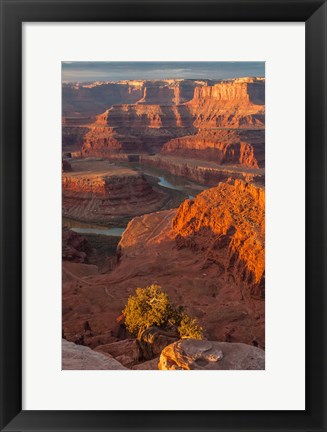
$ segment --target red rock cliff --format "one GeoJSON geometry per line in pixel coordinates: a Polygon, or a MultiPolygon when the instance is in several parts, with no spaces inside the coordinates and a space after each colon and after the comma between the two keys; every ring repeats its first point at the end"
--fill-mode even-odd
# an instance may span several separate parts
{"type": "Polygon", "coordinates": [[[195,88],[194,97],[187,105],[194,117],[194,126],[201,128],[229,127],[236,128],[250,128],[263,127],[265,119],[265,80],[254,78],[242,78],[220,83],[212,86],[203,86],[195,88]]]}
{"type": "Polygon", "coordinates": [[[224,266],[226,270],[232,269],[231,275],[241,283],[249,286],[251,292],[263,297],[264,292],[259,287],[263,281],[265,265],[265,193],[263,188],[259,188],[236,179],[234,184],[226,183],[220,183],[217,187],[203,192],[193,200],[186,200],[180,207],[173,221],[173,228],[177,235],[176,240],[180,247],[190,247],[197,250],[206,251],[208,260],[218,263],[224,266]]]}
{"type": "Polygon", "coordinates": [[[202,130],[195,135],[176,138],[165,144],[161,152],[164,155],[178,156],[211,161],[221,165],[238,165],[246,167],[255,168],[264,167],[264,152],[265,134],[264,130],[243,130],[224,129],[220,130],[202,130]]]}

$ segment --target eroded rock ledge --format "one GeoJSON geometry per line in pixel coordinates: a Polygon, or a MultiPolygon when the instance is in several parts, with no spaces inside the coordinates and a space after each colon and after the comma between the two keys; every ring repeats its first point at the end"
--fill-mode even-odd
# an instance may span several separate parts
{"type": "Polygon", "coordinates": [[[158,366],[159,370],[261,370],[265,369],[265,354],[263,350],[252,346],[241,343],[236,343],[216,342],[203,340],[185,339],[176,342],[167,346],[161,353],[158,366]]]}

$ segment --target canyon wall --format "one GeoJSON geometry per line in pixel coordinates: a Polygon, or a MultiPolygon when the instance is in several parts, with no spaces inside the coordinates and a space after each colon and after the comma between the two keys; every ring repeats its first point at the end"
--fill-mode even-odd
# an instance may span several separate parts
{"type": "Polygon", "coordinates": [[[82,149],[83,156],[94,156],[109,157],[115,153],[139,153],[156,152],[160,151],[164,143],[175,137],[193,133],[195,130],[192,126],[192,120],[187,109],[183,106],[167,106],[143,104],[137,104],[133,105],[115,105],[97,117],[95,122],[90,126],[90,130],[84,137],[84,143],[82,149]]]}
{"type": "Polygon", "coordinates": [[[192,99],[194,94],[194,88],[198,85],[208,84],[209,80],[182,80],[174,79],[172,80],[129,80],[114,82],[70,83],[63,83],[62,88],[62,99],[63,103],[62,110],[63,117],[68,120],[79,119],[79,123],[84,118],[95,116],[107,110],[110,106],[124,104],[139,104],[178,105],[192,99]]]}
{"type": "Polygon", "coordinates": [[[217,164],[193,159],[186,159],[187,153],[185,157],[179,156],[167,156],[163,155],[157,156],[140,155],[139,159],[140,163],[146,166],[151,166],[159,168],[169,172],[174,175],[179,176],[204,185],[210,186],[214,186],[231,178],[244,180],[263,185],[265,180],[264,171],[263,169],[252,169],[246,166],[244,169],[230,166],[218,166],[217,164]]]}
{"type": "Polygon", "coordinates": [[[169,156],[178,156],[211,161],[221,165],[238,165],[253,168],[263,168],[265,160],[264,156],[265,130],[247,130],[223,129],[221,130],[203,130],[192,136],[185,136],[171,140],[163,146],[161,154],[169,156]]]}
{"type": "Polygon", "coordinates": [[[195,158],[208,159],[213,155],[219,160],[225,152],[224,163],[244,164],[251,167],[262,166],[263,140],[251,135],[250,130],[264,128],[265,118],[265,80],[260,78],[243,78],[226,81],[194,80],[124,81],[116,83],[70,84],[63,85],[63,105],[64,127],[63,142],[67,149],[74,139],[78,147],[82,142],[82,156],[109,157],[116,153],[157,153],[163,149],[164,153],[171,152],[176,143],[175,138],[186,137],[178,142],[178,151],[195,158]],[[235,129],[235,133],[228,144],[228,133],[222,139],[216,128],[235,129]],[[237,137],[236,129],[248,130],[249,134],[237,137]],[[234,151],[240,157],[232,157],[234,151]],[[254,153],[258,153],[260,161],[254,153]],[[221,149],[222,140],[225,143],[221,149]]]}
{"type": "Polygon", "coordinates": [[[96,116],[107,109],[114,104],[129,103],[135,103],[143,96],[143,81],[137,82],[123,82],[119,83],[111,82],[96,82],[88,84],[86,83],[63,83],[62,88],[62,116],[67,119],[78,118],[78,119],[96,116]]]}

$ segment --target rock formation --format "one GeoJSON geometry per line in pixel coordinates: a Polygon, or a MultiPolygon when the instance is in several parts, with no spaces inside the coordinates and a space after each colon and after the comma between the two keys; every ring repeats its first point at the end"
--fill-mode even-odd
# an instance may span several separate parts
{"type": "Polygon", "coordinates": [[[222,129],[218,130],[202,130],[195,135],[182,137],[171,140],[164,145],[161,154],[168,156],[176,156],[210,161],[215,162],[220,165],[237,165],[252,168],[260,168],[264,167],[264,152],[265,132],[261,129],[255,130],[222,129]]]}
{"type": "Polygon", "coordinates": [[[62,180],[62,210],[63,216],[77,220],[111,224],[115,223],[124,226],[133,216],[161,209],[168,197],[162,192],[153,190],[142,174],[132,170],[112,165],[105,161],[87,160],[72,160],[73,171],[63,173],[62,180]]]}
{"type": "Polygon", "coordinates": [[[156,325],[145,330],[141,335],[139,341],[139,346],[144,360],[150,360],[158,356],[165,347],[175,341],[180,337],[176,331],[169,331],[157,328],[156,325]]]}
{"type": "Polygon", "coordinates": [[[192,80],[122,81],[117,83],[63,84],[63,138],[62,193],[63,216],[69,219],[112,226],[127,226],[115,253],[117,242],[109,248],[93,238],[86,238],[64,228],[62,249],[63,257],[63,337],[77,345],[64,341],[66,368],[86,369],[92,360],[95,369],[106,369],[113,360],[118,368],[149,369],[161,369],[264,369],[265,333],[265,193],[264,189],[265,143],[265,80],[258,78],[243,78],[222,81],[192,80]],[[146,330],[137,341],[130,336],[119,316],[134,289],[157,283],[167,292],[172,303],[183,306],[188,314],[197,318],[205,331],[206,341],[178,340],[179,336],[154,327],[146,330]],[[158,186],[154,177],[141,174],[144,166],[159,168],[197,183],[196,188],[213,187],[179,205],[182,199],[158,186]],[[96,247],[107,252],[100,260],[96,247]],[[139,162],[136,169],[125,168],[132,162],[139,162]],[[91,355],[82,345],[92,348],[91,355]]]}
{"type": "Polygon", "coordinates": [[[72,167],[71,165],[67,160],[63,159],[62,162],[62,172],[70,172],[72,171],[72,167]]]}
{"type": "Polygon", "coordinates": [[[84,346],[78,345],[63,339],[62,342],[62,369],[65,370],[121,370],[126,368],[111,356],[91,350],[90,348],[84,346]]]}
{"type": "Polygon", "coordinates": [[[81,119],[90,118],[105,111],[108,107],[114,104],[128,103],[135,104],[143,95],[143,81],[135,81],[133,82],[94,82],[90,84],[84,83],[63,83],[62,88],[62,113],[64,118],[70,120],[74,118],[81,119]]]}
{"type": "Polygon", "coordinates": [[[265,354],[263,350],[255,347],[240,343],[235,343],[217,342],[202,340],[186,339],[173,343],[162,350],[160,357],[158,367],[161,370],[261,370],[265,369],[265,354]]]}
{"type": "Polygon", "coordinates": [[[69,83],[63,83],[62,88],[62,96],[63,104],[62,111],[64,119],[83,119],[100,114],[113,105],[132,104],[167,105],[178,105],[192,99],[194,94],[194,88],[199,85],[206,85],[210,80],[195,80],[173,79],[171,80],[128,80],[116,82],[69,83]]]}
{"type": "MultiPolygon", "coordinates": [[[[265,179],[264,168],[253,168],[246,166],[220,165],[211,161],[196,159],[190,159],[185,157],[179,156],[153,155],[154,156],[144,155],[140,155],[139,159],[142,165],[151,166],[167,171],[172,174],[177,176],[184,177],[194,182],[208,186],[214,186],[231,178],[244,180],[248,182],[252,182],[260,185],[264,185],[265,179]]],[[[250,156],[248,160],[252,157],[250,156]]]]}
{"type": "Polygon", "coordinates": [[[191,315],[197,316],[210,337],[216,340],[242,342],[264,347],[264,257],[265,253],[264,234],[264,220],[265,214],[264,189],[239,181],[232,183],[221,183],[216,187],[203,192],[192,200],[187,200],[176,210],[156,213],[133,219],[124,233],[119,245],[120,263],[111,276],[113,281],[127,273],[129,286],[143,286],[155,282],[162,286],[169,294],[175,304],[188,305],[191,315]]]}
{"type": "Polygon", "coordinates": [[[230,141],[227,134],[215,132],[208,135],[207,130],[213,130],[217,128],[251,130],[263,129],[265,121],[265,80],[260,78],[244,78],[225,81],[191,80],[123,81],[117,83],[63,84],[64,145],[69,146],[71,133],[75,138],[75,142],[83,140],[82,152],[83,156],[111,157],[118,153],[158,153],[166,143],[165,153],[177,151],[184,156],[209,159],[213,150],[217,160],[224,159],[225,163],[234,163],[253,167],[262,166],[263,139],[262,134],[258,140],[255,134],[230,134],[230,141]],[[166,144],[170,141],[183,136],[187,139],[166,144]],[[258,153],[259,160],[253,153],[258,153]]]}
{"type": "Polygon", "coordinates": [[[250,290],[251,295],[264,298],[264,291],[263,280],[265,265],[265,194],[263,188],[258,188],[235,179],[234,184],[220,183],[218,187],[202,192],[195,200],[185,200],[178,210],[173,222],[173,230],[177,233],[176,240],[178,248],[185,247],[205,252],[207,261],[222,266],[226,269],[233,269],[232,275],[237,278],[238,286],[247,285],[250,290]]]}
{"type": "Polygon", "coordinates": [[[66,337],[74,342],[83,334],[84,343],[94,348],[115,341],[116,318],[124,307],[128,297],[138,287],[144,287],[156,282],[168,293],[172,304],[184,306],[187,313],[198,318],[205,330],[207,339],[234,342],[240,342],[261,347],[265,347],[264,328],[264,257],[265,253],[264,232],[264,189],[239,181],[222,183],[201,193],[194,200],[186,200],[179,208],[148,214],[134,218],[128,225],[118,246],[118,264],[109,274],[94,274],[92,265],[63,262],[63,326],[66,337]],[[85,320],[90,323],[93,335],[86,335],[82,327],[85,320]],[[90,273],[85,273],[85,267],[91,267],[90,273]]]}
{"type": "Polygon", "coordinates": [[[186,104],[190,110],[194,118],[194,126],[200,128],[215,128],[219,127],[228,128],[260,128],[264,127],[265,121],[265,83],[264,79],[259,78],[240,78],[232,80],[225,81],[209,86],[202,86],[195,88],[194,94],[194,98],[186,104]]]}
{"type": "Polygon", "coordinates": [[[102,345],[97,346],[95,350],[102,353],[109,354],[112,356],[124,366],[130,368],[136,364],[138,364],[141,357],[141,354],[138,342],[136,339],[126,339],[121,341],[113,342],[108,344],[102,345]]]}
{"type": "Polygon", "coordinates": [[[88,257],[92,252],[92,251],[86,239],[82,236],[66,228],[63,228],[62,235],[62,259],[69,261],[83,263],[88,263],[88,257]]]}

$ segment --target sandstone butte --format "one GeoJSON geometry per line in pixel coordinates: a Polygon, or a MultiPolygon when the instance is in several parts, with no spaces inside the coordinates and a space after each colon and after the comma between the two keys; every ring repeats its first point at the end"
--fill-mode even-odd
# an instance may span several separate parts
{"type": "Polygon", "coordinates": [[[239,180],[220,184],[199,194],[195,199],[185,201],[179,208],[147,214],[134,218],[128,225],[120,241],[117,254],[117,263],[113,270],[104,274],[99,273],[96,266],[83,263],[63,261],[63,332],[66,339],[84,344],[94,349],[99,346],[113,343],[126,337],[122,325],[116,321],[126,303],[128,297],[138,287],[143,287],[153,283],[159,284],[169,295],[173,304],[185,306],[186,311],[197,317],[206,331],[206,338],[214,341],[243,343],[264,348],[264,275],[265,241],[264,235],[265,197],[264,189],[239,180]]]}
{"type": "Polygon", "coordinates": [[[254,168],[264,167],[265,84],[265,80],[260,78],[245,78],[226,81],[194,80],[130,81],[116,83],[95,83],[91,85],[63,85],[63,146],[68,149],[72,139],[71,135],[76,137],[75,142],[80,142],[81,155],[111,158],[116,158],[120,155],[136,153],[146,154],[163,152],[166,156],[172,155],[214,161],[218,164],[227,165],[236,165],[254,168]],[[82,111],[85,104],[90,112],[82,111]]]}

